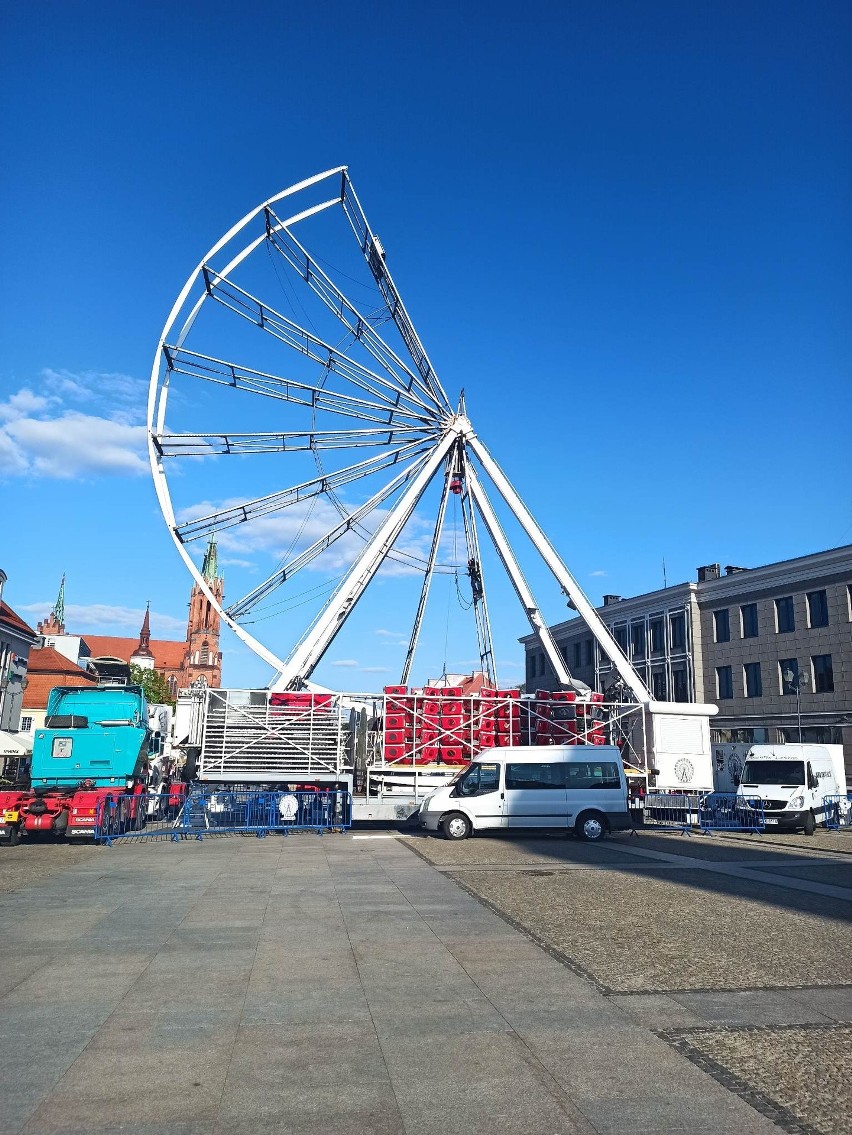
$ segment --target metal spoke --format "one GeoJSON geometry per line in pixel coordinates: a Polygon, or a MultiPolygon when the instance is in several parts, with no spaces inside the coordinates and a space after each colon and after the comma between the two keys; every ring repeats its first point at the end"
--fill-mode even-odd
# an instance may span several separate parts
{"type": "Polygon", "coordinates": [[[233,312],[298,352],[318,362],[369,394],[394,407],[402,397],[427,416],[436,417],[435,407],[399,385],[362,366],[236,284],[206,265],[202,270],[208,296],[233,312]]]}
{"type": "Polygon", "coordinates": [[[203,274],[208,296],[233,312],[298,352],[314,360],[375,398],[380,398],[393,408],[403,397],[423,415],[435,417],[435,408],[399,383],[398,376],[388,370],[392,381],[369,369],[282,314],[205,264],[203,274]]]}
{"type": "Polygon", "coordinates": [[[286,226],[270,209],[267,213],[268,218],[274,218],[275,224],[268,227],[269,241],[350,333],[360,342],[388,373],[396,377],[408,394],[412,396],[414,386],[441,412],[445,412],[434,390],[409,369],[402,360],[376,332],[369,321],[335,285],[286,226]]]}
{"type": "Polygon", "coordinates": [[[432,447],[432,443],[418,440],[352,465],[333,473],[313,479],[287,489],[242,503],[175,526],[173,530],[177,539],[183,543],[207,536],[214,531],[219,531],[264,516],[298,502],[326,492],[331,488],[337,488],[415,456],[432,447]]]}
{"type": "Polygon", "coordinates": [[[186,456],[204,456],[224,454],[277,453],[342,449],[384,446],[409,437],[424,438],[424,431],[407,428],[374,429],[343,431],[297,431],[281,433],[234,433],[230,434],[200,433],[165,434],[154,437],[154,445],[163,457],[186,456]]]}
{"type": "Polygon", "coordinates": [[[376,494],[308,548],[271,574],[268,578],[242,598],[227,608],[226,613],[234,619],[240,618],[252,610],[255,606],[349,531],[353,531],[356,525],[372,512],[421,469],[427,458],[424,454],[413,461],[409,467],[391,481],[376,494]]]}
{"type": "Polygon", "coordinates": [[[376,402],[327,388],[281,377],[210,356],[164,344],[163,351],[169,371],[245,391],[342,416],[354,417],[360,420],[388,423],[397,418],[405,418],[413,422],[432,423],[432,417],[416,412],[390,400],[376,402]]]}
{"type": "Polygon", "coordinates": [[[358,240],[363,254],[387,305],[388,310],[402,337],[419,373],[447,409],[451,409],[449,401],[410,318],[386,266],[384,250],[371,229],[346,171],[344,171],[342,202],[343,209],[358,240]]]}

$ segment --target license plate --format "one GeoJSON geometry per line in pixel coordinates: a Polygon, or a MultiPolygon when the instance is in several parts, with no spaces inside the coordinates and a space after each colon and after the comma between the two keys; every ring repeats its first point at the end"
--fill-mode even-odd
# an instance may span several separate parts
{"type": "Polygon", "coordinates": [[[765,817],[765,824],[775,824],[777,825],[779,821],[777,817],[765,817]]]}
{"type": "Polygon", "coordinates": [[[19,818],[19,812],[14,810],[6,810],[4,813],[4,823],[14,823],[18,822],[19,818]]]}

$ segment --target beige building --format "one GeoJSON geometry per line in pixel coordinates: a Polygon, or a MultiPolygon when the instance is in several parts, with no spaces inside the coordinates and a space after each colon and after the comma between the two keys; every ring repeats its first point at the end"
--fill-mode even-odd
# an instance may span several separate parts
{"type": "MultiPolygon", "coordinates": [[[[711,702],[720,708],[712,724],[716,740],[762,741],[799,740],[844,744],[847,757],[852,759],[852,545],[831,550],[755,568],[709,565],[698,569],[697,580],[631,598],[609,595],[597,610],[653,695],[660,700],[711,702]]],[[[617,676],[581,618],[570,619],[551,628],[571,674],[598,690],[605,691],[617,676]]],[[[526,653],[526,689],[551,689],[557,684],[535,635],[522,638],[526,653]]]]}

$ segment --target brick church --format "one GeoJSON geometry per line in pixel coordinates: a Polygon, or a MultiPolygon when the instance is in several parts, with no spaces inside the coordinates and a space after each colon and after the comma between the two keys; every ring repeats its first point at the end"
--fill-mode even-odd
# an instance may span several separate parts
{"type": "MultiPolygon", "coordinates": [[[[64,576],[57,601],[49,617],[37,625],[38,633],[44,636],[46,648],[53,648],[69,659],[75,654],[73,661],[85,666],[87,658],[114,657],[162,673],[174,698],[179,690],[188,688],[200,677],[211,687],[221,687],[222,656],[219,649],[220,617],[199,586],[194,583],[190,596],[186,639],[182,641],[151,638],[149,609],[145,614],[138,639],[85,633],[74,635],[66,633],[64,621],[64,576]]],[[[202,568],[203,578],[218,601],[222,601],[224,580],[218,573],[216,536],[211,535],[205,553],[202,568]]],[[[30,669],[36,663],[39,652],[35,651],[31,656],[30,669]]]]}

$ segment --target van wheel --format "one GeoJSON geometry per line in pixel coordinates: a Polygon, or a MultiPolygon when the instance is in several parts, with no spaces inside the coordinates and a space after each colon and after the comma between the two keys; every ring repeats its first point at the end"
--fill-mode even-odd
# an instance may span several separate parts
{"type": "Polygon", "coordinates": [[[608,823],[602,814],[598,812],[583,812],[575,824],[575,833],[578,838],[588,842],[595,842],[603,839],[609,831],[608,823]]]}
{"type": "Polygon", "coordinates": [[[812,811],[807,814],[804,822],[803,833],[807,836],[811,836],[815,834],[816,822],[812,811]]]}
{"type": "Polygon", "coordinates": [[[470,820],[464,815],[460,813],[452,813],[443,819],[441,823],[441,829],[446,839],[456,841],[465,839],[471,834],[472,828],[470,820]]]}

